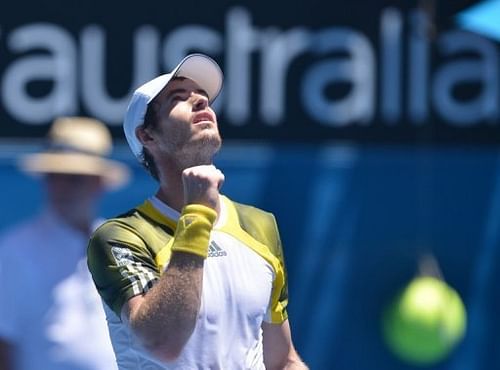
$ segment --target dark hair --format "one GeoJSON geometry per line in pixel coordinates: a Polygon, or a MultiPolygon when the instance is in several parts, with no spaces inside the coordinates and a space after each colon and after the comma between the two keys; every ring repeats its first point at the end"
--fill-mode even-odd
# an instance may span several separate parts
{"type": "MultiPolygon", "coordinates": [[[[153,157],[144,146],[140,155],[140,161],[143,166],[150,174],[155,180],[159,181],[158,169],[155,162],[153,157]]],[[[155,128],[157,121],[157,112],[158,106],[154,99],[148,105],[145,115],[144,119],[143,128],[149,128],[147,127],[155,128]]]]}

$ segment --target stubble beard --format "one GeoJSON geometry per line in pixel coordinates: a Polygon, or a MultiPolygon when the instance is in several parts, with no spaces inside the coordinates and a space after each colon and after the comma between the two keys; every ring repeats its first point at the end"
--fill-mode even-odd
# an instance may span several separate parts
{"type": "Polygon", "coordinates": [[[218,134],[206,135],[200,139],[192,142],[186,143],[177,153],[176,159],[179,167],[181,170],[188,168],[201,165],[209,165],[213,163],[214,157],[220,149],[222,141],[220,135],[218,134]]]}

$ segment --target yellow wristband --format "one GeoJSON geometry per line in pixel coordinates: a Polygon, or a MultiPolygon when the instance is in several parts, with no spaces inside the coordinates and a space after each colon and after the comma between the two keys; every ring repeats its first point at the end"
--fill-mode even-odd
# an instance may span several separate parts
{"type": "Polygon", "coordinates": [[[172,252],[178,251],[190,253],[206,258],[208,254],[208,249],[210,238],[210,234],[217,215],[216,211],[206,206],[198,204],[191,204],[184,207],[178,222],[174,237],[174,241],[172,247],[172,252]]]}

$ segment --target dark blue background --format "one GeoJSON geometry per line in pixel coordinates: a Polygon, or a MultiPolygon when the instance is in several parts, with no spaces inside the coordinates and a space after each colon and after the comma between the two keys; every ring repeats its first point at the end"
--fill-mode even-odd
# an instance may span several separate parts
{"type": "MultiPolygon", "coordinates": [[[[389,370],[417,368],[394,357],[384,344],[380,328],[381,313],[387,304],[418,272],[418,262],[423,255],[431,253],[436,259],[445,280],[460,293],[468,310],[469,322],[465,339],[446,361],[428,369],[491,370],[500,366],[497,332],[499,305],[497,286],[500,276],[498,249],[500,238],[498,230],[500,212],[499,151],[496,147],[366,146],[342,143],[326,145],[245,143],[228,141],[217,159],[217,164],[227,177],[222,191],[235,200],[250,203],[275,213],[280,227],[289,272],[290,294],[289,310],[296,347],[312,369],[380,369],[389,370]]],[[[38,182],[16,171],[13,159],[20,151],[5,149],[0,164],[0,180],[2,184],[0,226],[5,227],[30,214],[38,208],[43,197],[38,182]]],[[[120,145],[114,157],[130,163],[134,173],[133,182],[118,192],[106,194],[100,214],[108,217],[130,208],[154,192],[156,185],[128,153],[127,149],[120,145]]]]}

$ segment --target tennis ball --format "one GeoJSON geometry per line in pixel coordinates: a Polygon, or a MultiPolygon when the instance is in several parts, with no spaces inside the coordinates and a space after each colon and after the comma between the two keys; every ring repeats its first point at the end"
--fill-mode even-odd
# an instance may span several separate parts
{"type": "Polygon", "coordinates": [[[457,292],[441,280],[431,277],[418,277],[411,281],[409,285],[396,298],[388,307],[383,316],[383,331],[384,337],[390,349],[401,359],[416,365],[428,365],[436,363],[444,359],[461,340],[465,334],[466,326],[466,311],[463,303],[457,292]]]}

